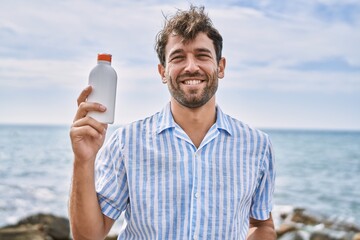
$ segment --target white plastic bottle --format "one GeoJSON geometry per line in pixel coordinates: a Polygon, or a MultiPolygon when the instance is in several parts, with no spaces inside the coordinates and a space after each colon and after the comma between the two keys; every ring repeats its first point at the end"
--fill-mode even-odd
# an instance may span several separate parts
{"type": "Polygon", "coordinates": [[[108,54],[98,54],[97,64],[91,71],[89,77],[89,83],[92,87],[92,91],[87,100],[89,102],[96,102],[101,104],[106,107],[106,112],[89,112],[88,115],[93,118],[100,122],[105,123],[114,123],[115,108],[116,94],[117,80],[117,76],[116,72],[111,65],[112,55],[108,54]]]}

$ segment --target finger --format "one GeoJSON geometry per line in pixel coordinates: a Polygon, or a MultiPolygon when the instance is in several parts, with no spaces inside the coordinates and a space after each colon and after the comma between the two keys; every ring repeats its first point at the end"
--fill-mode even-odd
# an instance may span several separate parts
{"type": "Polygon", "coordinates": [[[98,132],[102,134],[102,133],[106,132],[108,125],[97,121],[94,119],[90,117],[84,117],[86,118],[82,118],[73,123],[72,127],[75,128],[81,127],[84,126],[89,126],[98,132]]]}
{"type": "Polygon", "coordinates": [[[92,91],[92,87],[90,85],[88,86],[84,89],[83,90],[79,96],[77,100],[77,103],[79,107],[81,103],[86,101],[87,98],[92,91]]]}
{"type": "Polygon", "coordinates": [[[77,111],[73,122],[74,122],[82,118],[86,117],[87,113],[91,111],[104,112],[106,111],[106,107],[98,103],[88,102],[81,102],[77,111]]]}
{"type": "Polygon", "coordinates": [[[76,138],[77,140],[80,136],[80,139],[84,138],[89,137],[96,139],[96,138],[101,139],[104,135],[104,133],[101,133],[99,132],[95,129],[88,125],[83,125],[85,126],[75,127],[77,128],[72,128],[70,132],[70,136],[73,142],[76,142],[76,138]]]}

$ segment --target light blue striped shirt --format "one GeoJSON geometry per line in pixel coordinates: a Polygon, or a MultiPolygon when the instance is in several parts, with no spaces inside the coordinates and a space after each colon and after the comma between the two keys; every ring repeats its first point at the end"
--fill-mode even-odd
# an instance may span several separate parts
{"type": "Polygon", "coordinates": [[[124,210],[127,226],[118,239],[245,239],[249,228],[249,217],[261,220],[267,219],[272,209],[272,200],[275,176],[272,148],[268,136],[263,132],[256,130],[225,114],[217,107],[217,121],[210,129],[197,149],[185,132],[174,122],[169,103],[162,111],[150,117],[119,128],[103,148],[96,161],[96,189],[103,214],[116,220],[124,210]]]}

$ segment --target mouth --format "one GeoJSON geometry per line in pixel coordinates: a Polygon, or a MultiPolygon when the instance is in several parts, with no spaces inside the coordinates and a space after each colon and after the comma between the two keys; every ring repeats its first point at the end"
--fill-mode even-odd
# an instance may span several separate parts
{"type": "Polygon", "coordinates": [[[198,80],[193,79],[189,80],[186,80],[181,82],[185,85],[197,85],[202,83],[204,81],[202,80],[198,80]]]}

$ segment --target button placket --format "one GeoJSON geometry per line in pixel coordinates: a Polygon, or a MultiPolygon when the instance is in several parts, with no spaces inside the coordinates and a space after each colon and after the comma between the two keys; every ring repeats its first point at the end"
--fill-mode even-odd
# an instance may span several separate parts
{"type": "Polygon", "coordinates": [[[195,151],[193,155],[194,159],[193,164],[193,177],[192,200],[192,212],[193,210],[192,219],[192,225],[193,231],[191,231],[192,233],[192,239],[198,239],[197,231],[198,227],[199,227],[197,222],[196,222],[199,206],[198,207],[199,202],[198,200],[200,195],[198,191],[198,182],[199,178],[198,174],[199,162],[199,154],[198,150],[196,151],[195,151]]]}

